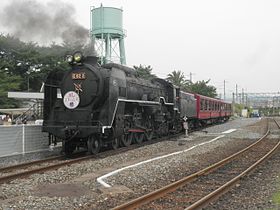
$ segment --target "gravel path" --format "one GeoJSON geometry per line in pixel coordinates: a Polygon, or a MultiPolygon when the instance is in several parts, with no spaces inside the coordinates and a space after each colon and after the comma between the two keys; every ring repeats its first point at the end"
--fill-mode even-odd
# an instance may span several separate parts
{"type": "Polygon", "coordinates": [[[236,119],[227,123],[215,126],[205,129],[207,132],[193,132],[188,139],[182,137],[175,140],[165,141],[146,146],[120,154],[102,159],[94,159],[81,164],[77,164],[40,174],[33,175],[26,179],[15,180],[8,184],[0,185],[0,209],[81,209],[90,207],[94,209],[107,209],[121,203],[121,200],[127,200],[167,184],[167,180],[174,181],[203,167],[218,160],[223,157],[251,143],[262,134],[262,130],[258,128],[261,123],[259,119],[236,119]],[[193,146],[210,140],[221,135],[220,133],[233,128],[238,130],[210,143],[197,147],[192,150],[155,161],[127,170],[110,177],[104,180],[114,187],[110,188],[105,188],[96,182],[96,178],[119,168],[152,158],[178,151],[185,150],[193,146]]]}

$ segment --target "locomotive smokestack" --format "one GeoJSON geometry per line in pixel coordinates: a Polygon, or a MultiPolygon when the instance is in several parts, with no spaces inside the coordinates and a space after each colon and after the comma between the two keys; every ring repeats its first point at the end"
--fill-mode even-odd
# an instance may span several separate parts
{"type": "Polygon", "coordinates": [[[60,42],[85,44],[89,39],[89,30],[77,23],[75,19],[75,9],[71,4],[60,1],[53,1],[45,3],[33,0],[26,1],[16,0],[11,0],[8,5],[4,7],[0,14],[0,25],[6,29],[11,34],[24,41],[33,41],[42,44],[49,44],[53,42],[60,42]]]}

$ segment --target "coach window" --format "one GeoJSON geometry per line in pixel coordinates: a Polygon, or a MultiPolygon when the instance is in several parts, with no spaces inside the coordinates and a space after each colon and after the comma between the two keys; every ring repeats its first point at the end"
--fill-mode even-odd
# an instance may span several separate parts
{"type": "Polygon", "coordinates": [[[206,101],[203,99],[203,106],[202,110],[205,110],[206,105],[206,101]]]}
{"type": "Polygon", "coordinates": [[[205,100],[203,100],[203,110],[206,110],[207,106],[207,101],[205,100]]]}
{"type": "Polygon", "coordinates": [[[200,103],[200,110],[203,110],[203,100],[201,98],[200,103]]]}
{"type": "Polygon", "coordinates": [[[206,102],[203,98],[202,109],[203,110],[205,110],[206,102]]]}

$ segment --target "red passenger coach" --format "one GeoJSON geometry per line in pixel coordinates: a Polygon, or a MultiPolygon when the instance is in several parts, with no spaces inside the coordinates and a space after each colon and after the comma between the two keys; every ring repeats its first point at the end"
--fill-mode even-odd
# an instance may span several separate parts
{"type": "Polygon", "coordinates": [[[197,100],[196,106],[197,110],[197,117],[199,121],[207,123],[212,123],[216,121],[224,121],[228,120],[232,113],[231,108],[231,104],[223,101],[219,99],[216,99],[197,94],[194,95],[197,100]]]}

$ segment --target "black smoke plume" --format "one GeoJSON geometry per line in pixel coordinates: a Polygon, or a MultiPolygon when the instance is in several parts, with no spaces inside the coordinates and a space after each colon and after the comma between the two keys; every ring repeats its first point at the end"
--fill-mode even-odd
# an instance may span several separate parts
{"type": "Polygon", "coordinates": [[[85,44],[89,38],[89,30],[78,24],[75,18],[75,8],[70,4],[54,0],[50,2],[44,3],[33,0],[11,0],[7,6],[5,6],[0,14],[0,25],[7,29],[9,34],[13,35],[24,41],[30,41],[37,42],[40,44],[49,44],[53,42],[60,42],[85,44]]]}

